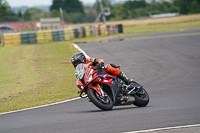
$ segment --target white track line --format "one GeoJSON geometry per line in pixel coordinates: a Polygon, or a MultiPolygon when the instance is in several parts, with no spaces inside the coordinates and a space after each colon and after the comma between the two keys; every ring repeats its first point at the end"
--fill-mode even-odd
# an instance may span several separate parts
{"type": "Polygon", "coordinates": [[[73,101],[79,99],[80,99],[80,97],[76,97],[78,98],[75,98],[63,101],[50,104],[40,106],[28,108],[20,110],[13,111],[2,113],[0,113],[0,115],[3,115],[13,113],[24,111],[29,110],[40,108],[50,106],[59,104],[68,102],[73,101]]]}
{"type": "MultiPolygon", "coordinates": [[[[24,111],[29,110],[35,109],[39,108],[46,107],[59,104],[68,102],[73,101],[79,99],[80,99],[80,97],[76,97],[78,98],[75,98],[63,101],[50,104],[40,106],[28,108],[20,110],[13,111],[2,113],[0,113],[0,115],[3,115],[13,113],[24,111]]],[[[83,52],[87,59],[89,57],[86,53],[86,52],[81,49],[78,45],[73,43],[73,46],[79,50],[81,52],[83,52]]]]}
{"type": "Polygon", "coordinates": [[[89,57],[84,50],[83,50],[76,44],[72,43],[75,48],[76,48],[86,56],[86,58],[90,58],[89,57]]]}
{"type": "Polygon", "coordinates": [[[137,131],[123,132],[124,133],[144,133],[158,131],[168,130],[175,129],[188,128],[192,127],[196,127],[200,126],[200,124],[195,124],[197,125],[187,125],[183,126],[171,127],[161,128],[153,129],[145,130],[137,131]]]}

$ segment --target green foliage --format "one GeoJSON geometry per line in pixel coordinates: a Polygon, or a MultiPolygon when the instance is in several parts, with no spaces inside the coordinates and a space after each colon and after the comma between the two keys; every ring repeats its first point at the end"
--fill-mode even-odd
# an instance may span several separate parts
{"type": "Polygon", "coordinates": [[[146,1],[144,0],[135,1],[137,0],[132,1],[130,0],[124,3],[124,8],[127,8],[125,9],[130,10],[138,8],[145,8],[147,5],[146,1]]]}
{"type": "Polygon", "coordinates": [[[179,8],[179,12],[182,14],[189,14],[200,13],[200,0],[175,0],[175,2],[179,8]]]}
{"type": "Polygon", "coordinates": [[[8,4],[5,0],[0,0],[0,22],[9,21],[16,20],[14,21],[18,20],[18,19],[17,15],[12,12],[8,4]]]}
{"type": "Polygon", "coordinates": [[[59,17],[60,15],[60,8],[62,8],[63,12],[63,14],[65,22],[70,23],[78,23],[85,22],[85,18],[84,9],[82,2],[81,2],[78,0],[53,0],[53,2],[50,8],[51,12],[51,17],[57,17],[55,16],[59,17]]]}
{"type": "Polygon", "coordinates": [[[190,14],[199,13],[200,13],[200,1],[196,0],[194,0],[193,2],[192,0],[191,7],[191,8],[189,12],[190,14]]]}
{"type": "Polygon", "coordinates": [[[63,6],[64,1],[62,0],[53,0],[53,2],[50,8],[51,12],[53,10],[58,10],[59,12],[59,8],[62,8],[63,6]]]}
{"type": "Polygon", "coordinates": [[[34,8],[29,8],[29,10],[28,8],[24,14],[25,20],[37,20],[38,21],[43,15],[44,11],[40,10],[42,9],[34,8]]]}
{"type": "Polygon", "coordinates": [[[154,0],[151,2],[147,2],[144,0],[128,0],[130,1],[126,1],[125,3],[113,5],[111,12],[112,12],[111,19],[112,20],[129,19],[145,16],[149,16],[149,13],[154,14],[167,13],[178,12],[178,8],[175,4],[174,2],[164,1],[165,0],[157,2],[154,0]]]}
{"type": "Polygon", "coordinates": [[[54,11],[53,9],[50,13],[50,17],[53,17],[51,18],[56,17],[60,16],[60,12],[59,11],[54,9],[54,11]]]}
{"type": "Polygon", "coordinates": [[[83,13],[83,8],[84,10],[83,6],[82,2],[81,2],[78,0],[53,0],[52,6],[50,8],[51,12],[53,10],[58,10],[58,12],[60,8],[61,8],[67,12],[68,13],[76,12],[77,13],[83,13]]]}

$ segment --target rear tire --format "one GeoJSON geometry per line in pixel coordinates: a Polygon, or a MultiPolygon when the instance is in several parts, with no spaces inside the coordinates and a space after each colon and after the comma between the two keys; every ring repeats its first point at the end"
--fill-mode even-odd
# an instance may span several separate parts
{"type": "Polygon", "coordinates": [[[113,103],[111,99],[106,93],[107,92],[103,92],[108,96],[105,96],[105,98],[100,97],[100,96],[96,90],[92,88],[90,88],[87,92],[88,97],[89,97],[93,104],[102,110],[106,111],[111,110],[112,110],[113,106],[113,103]]]}
{"type": "Polygon", "coordinates": [[[149,96],[146,90],[142,87],[141,91],[139,91],[143,94],[138,94],[138,92],[135,96],[134,94],[135,100],[135,102],[133,103],[135,106],[142,107],[146,106],[149,102],[150,98],[149,100],[149,96]]]}

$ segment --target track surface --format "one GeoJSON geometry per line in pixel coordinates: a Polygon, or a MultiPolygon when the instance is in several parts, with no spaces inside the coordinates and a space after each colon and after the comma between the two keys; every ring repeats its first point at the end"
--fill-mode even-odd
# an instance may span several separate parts
{"type": "Polygon", "coordinates": [[[86,51],[89,56],[93,56],[97,58],[101,58],[105,59],[106,63],[122,64],[122,71],[135,80],[144,85],[150,96],[150,104],[146,107],[140,108],[133,106],[128,106],[116,107],[111,111],[104,112],[95,107],[93,104],[88,102],[87,99],[81,99],[57,105],[41,108],[19,112],[8,114],[0,115],[0,133],[60,133],[84,133],[88,132],[95,133],[106,133],[104,132],[114,133],[167,127],[187,125],[196,124],[200,124],[200,30],[192,30],[188,31],[184,31],[167,33],[141,35],[137,36],[128,36],[132,38],[126,41],[120,41],[104,43],[78,44],[82,49],[86,51]],[[148,39],[137,38],[139,37],[148,37],[148,39]],[[165,35],[161,37],[155,37],[155,36],[165,35]]]}

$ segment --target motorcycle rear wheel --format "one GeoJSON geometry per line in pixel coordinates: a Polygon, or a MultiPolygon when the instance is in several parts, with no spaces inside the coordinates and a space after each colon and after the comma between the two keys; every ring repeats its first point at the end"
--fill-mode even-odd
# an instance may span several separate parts
{"type": "Polygon", "coordinates": [[[140,92],[134,95],[135,99],[135,102],[133,103],[134,105],[140,107],[144,107],[148,105],[146,104],[148,104],[150,99],[148,94],[146,90],[142,87],[140,92]]]}
{"type": "Polygon", "coordinates": [[[112,110],[113,106],[113,103],[111,99],[106,93],[107,92],[103,92],[107,95],[103,98],[101,97],[95,89],[92,88],[88,90],[87,93],[88,97],[89,97],[93,104],[102,110],[106,111],[111,110],[112,110]]]}

